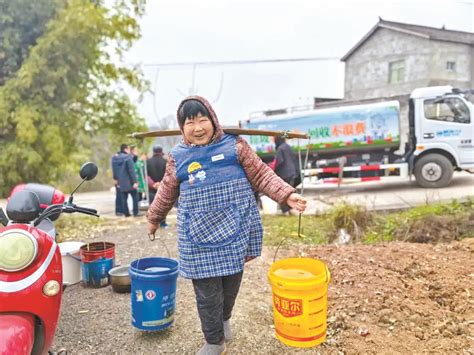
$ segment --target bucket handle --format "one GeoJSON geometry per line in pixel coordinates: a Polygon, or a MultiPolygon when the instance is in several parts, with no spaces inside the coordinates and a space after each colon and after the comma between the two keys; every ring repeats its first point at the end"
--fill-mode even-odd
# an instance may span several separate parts
{"type": "MultiPolygon", "coordinates": [[[[168,258],[171,258],[171,254],[166,244],[161,237],[161,235],[156,236],[156,231],[152,233],[148,233],[148,236],[151,242],[156,241],[154,240],[159,240],[164,248],[165,248],[168,258]]],[[[141,257],[138,259],[137,264],[137,268],[139,268],[139,263],[141,259],[143,259],[144,254],[146,250],[144,247],[141,257]]]]}
{"type": "Polygon", "coordinates": [[[156,235],[156,231],[152,233],[148,233],[148,236],[151,242],[152,241],[158,240],[160,241],[162,245],[165,249],[167,253],[168,258],[171,258],[171,254],[166,244],[163,240],[160,235],[157,238],[156,235]]]}
{"type": "Polygon", "coordinates": [[[285,235],[280,241],[279,244],[278,244],[273,257],[273,262],[277,261],[276,260],[277,255],[279,250],[283,243],[286,239],[285,235]]]}
{"type": "Polygon", "coordinates": [[[329,270],[326,264],[324,264],[325,268],[326,278],[326,284],[328,284],[330,282],[331,278],[329,270]]]}

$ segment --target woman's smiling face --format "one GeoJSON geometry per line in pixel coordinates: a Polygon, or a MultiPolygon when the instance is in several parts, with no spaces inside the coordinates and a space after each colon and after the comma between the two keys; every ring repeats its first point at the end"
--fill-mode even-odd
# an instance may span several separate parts
{"type": "Polygon", "coordinates": [[[191,144],[198,145],[205,145],[209,143],[212,138],[214,134],[214,127],[211,120],[207,116],[203,116],[200,112],[193,119],[188,118],[186,119],[183,126],[183,132],[186,138],[191,144]]]}

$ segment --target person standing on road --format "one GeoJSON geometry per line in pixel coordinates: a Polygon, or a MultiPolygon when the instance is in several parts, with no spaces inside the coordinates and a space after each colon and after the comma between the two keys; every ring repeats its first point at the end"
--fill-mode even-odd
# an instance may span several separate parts
{"type": "Polygon", "coordinates": [[[147,160],[147,172],[149,179],[148,184],[149,188],[150,204],[153,201],[160,183],[165,175],[167,160],[163,157],[164,155],[162,147],[158,145],[153,145],[153,156],[147,160]]]}
{"type": "MultiPolygon", "coordinates": [[[[275,166],[274,171],[280,178],[291,186],[294,187],[298,186],[301,182],[297,159],[291,148],[284,138],[280,137],[275,137],[276,154],[274,166],[275,166]]],[[[291,210],[290,206],[285,203],[280,204],[281,211],[285,214],[291,210]]]]}
{"type": "MultiPolygon", "coordinates": [[[[157,192],[159,186],[165,174],[167,161],[163,156],[164,155],[162,147],[158,145],[153,145],[153,157],[147,160],[147,165],[148,181],[150,205],[153,201],[157,192]]],[[[165,219],[160,222],[160,227],[164,228],[168,228],[168,225],[165,219]]]]}
{"type": "Polygon", "coordinates": [[[232,311],[240,286],[245,262],[250,261],[261,254],[263,232],[261,220],[253,193],[252,186],[280,203],[286,203],[296,210],[304,211],[307,201],[274,173],[255,153],[247,142],[241,137],[224,133],[210,104],[202,97],[194,96],[182,101],[178,109],[178,123],[183,135],[183,141],[175,147],[169,156],[165,175],[147,215],[149,235],[153,235],[179,196],[178,217],[179,272],[181,276],[192,280],[202,329],[206,342],[197,354],[222,354],[226,349],[225,341],[230,341],[232,337],[230,321],[232,311]]]}
{"type": "Polygon", "coordinates": [[[123,216],[124,214],[123,209],[123,205],[121,192],[118,183],[118,173],[119,175],[118,161],[117,159],[120,153],[120,151],[119,151],[112,157],[111,161],[112,173],[114,182],[114,186],[116,195],[115,202],[115,215],[118,216],[123,216]]]}
{"type": "Polygon", "coordinates": [[[130,213],[127,201],[129,195],[131,195],[133,203],[133,216],[139,216],[138,205],[137,190],[138,186],[137,177],[135,172],[133,160],[130,154],[130,147],[126,144],[122,144],[120,148],[120,152],[112,158],[112,164],[115,164],[116,168],[114,171],[114,178],[121,193],[122,201],[122,206],[125,217],[129,217],[130,213]]]}
{"type": "Polygon", "coordinates": [[[131,151],[132,157],[134,164],[134,168],[137,178],[138,182],[138,186],[137,191],[138,201],[142,201],[145,197],[145,188],[147,188],[145,180],[145,176],[144,161],[141,157],[140,159],[138,155],[139,154],[138,149],[136,146],[131,146],[131,151]]]}

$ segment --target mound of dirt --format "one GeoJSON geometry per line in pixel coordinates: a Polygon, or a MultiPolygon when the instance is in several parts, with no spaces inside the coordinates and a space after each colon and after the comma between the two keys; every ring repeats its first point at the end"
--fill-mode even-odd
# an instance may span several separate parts
{"type": "Polygon", "coordinates": [[[458,240],[463,236],[474,230],[474,220],[462,215],[452,215],[438,216],[432,215],[413,221],[406,230],[398,230],[395,234],[395,238],[399,240],[418,243],[428,243],[449,242],[454,240],[458,240]]]}
{"type": "Polygon", "coordinates": [[[399,242],[376,246],[353,245],[341,247],[331,246],[320,248],[310,248],[305,255],[325,260],[330,267],[333,277],[329,292],[328,339],[323,348],[359,353],[417,353],[422,352],[445,353],[466,353],[474,351],[472,334],[474,314],[474,273],[474,238],[449,244],[429,245],[403,243],[399,242]]]}

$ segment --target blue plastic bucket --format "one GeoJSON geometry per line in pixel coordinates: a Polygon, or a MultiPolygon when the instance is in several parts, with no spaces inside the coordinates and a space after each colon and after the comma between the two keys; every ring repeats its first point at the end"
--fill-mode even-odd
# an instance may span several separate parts
{"type": "Polygon", "coordinates": [[[176,288],[178,273],[178,261],[167,258],[151,257],[133,261],[130,265],[129,269],[129,273],[131,280],[131,305],[132,325],[137,328],[143,330],[153,331],[165,329],[173,323],[175,310],[176,298],[176,288]]]}
{"type": "Polygon", "coordinates": [[[109,276],[108,272],[115,266],[115,259],[113,258],[109,259],[101,258],[91,262],[82,262],[82,279],[85,286],[89,287],[98,288],[107,286],[109,283],[109,276]]]}

